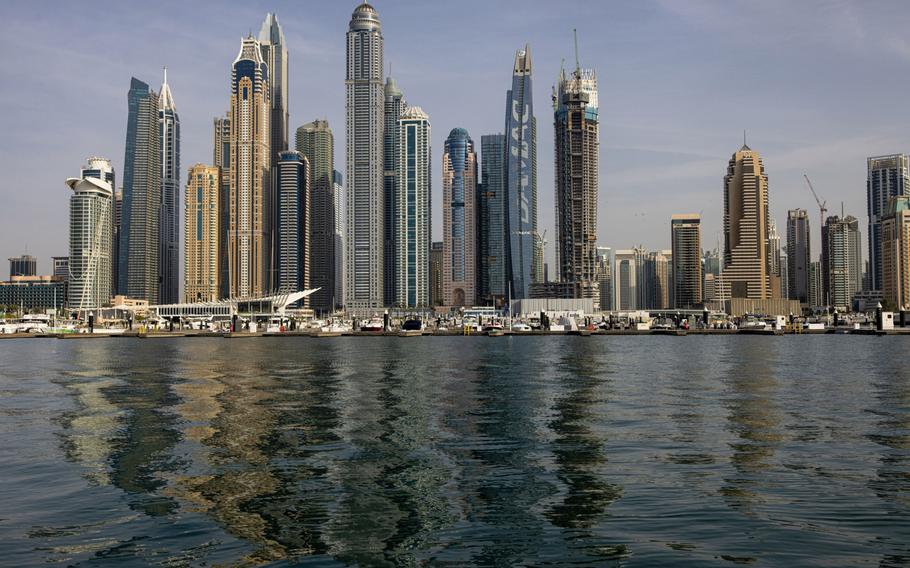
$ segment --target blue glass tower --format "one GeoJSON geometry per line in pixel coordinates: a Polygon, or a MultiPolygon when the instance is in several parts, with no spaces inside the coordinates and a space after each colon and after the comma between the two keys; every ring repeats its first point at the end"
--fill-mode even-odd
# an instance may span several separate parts
{"type": "Polygon", "coordinates": [[[526,45],[524,50],[520,50],[516,53],[511,90],[507,94],[505,130],[507,149],[505,160],[505,196],[507,271],[512,296],[518,298],[529,298],[529,289],[535,273],[535,240],[537,232],[537,206],[536,121],[533,114],[531,65],[530,48],[526,45]]]}

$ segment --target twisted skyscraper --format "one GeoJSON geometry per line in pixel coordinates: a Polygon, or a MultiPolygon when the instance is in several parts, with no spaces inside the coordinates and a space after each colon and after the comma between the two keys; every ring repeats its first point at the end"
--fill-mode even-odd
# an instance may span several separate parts
{"type": "Polygon", "coordinates": [[[537,185],[536,120],[533,113],[531,68],[531,59],[529,47],[525,45],[525,49],[517,51],[513,69],[512,87],[507,94],[505,130],[507,149],[505,160],[506,226],[506,242],[508,279],[513,297],[529,298],[529,288],[538,270],[535,251],[537,240],[537,185]]]}

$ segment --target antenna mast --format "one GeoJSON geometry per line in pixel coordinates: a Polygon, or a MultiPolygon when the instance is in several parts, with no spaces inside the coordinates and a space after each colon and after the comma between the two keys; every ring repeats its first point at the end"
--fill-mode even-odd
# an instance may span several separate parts
{"type": "Polygon", "coordinates": [[[578,51],[577,32],[577,28],[573,28],[574,47],[576,67],[575,72],[576,78],[580,78],[581,74],[580,71],[580,67],[578,51]]]}

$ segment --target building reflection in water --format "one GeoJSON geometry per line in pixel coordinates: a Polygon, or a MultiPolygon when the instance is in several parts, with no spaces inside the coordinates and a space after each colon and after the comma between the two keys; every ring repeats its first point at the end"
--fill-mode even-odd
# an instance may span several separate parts
{"type": "Polygon", "coordinates": [[[736,439],[730,444],[733,473],[725,479],[720,492],[731,507],[753,513],[752,505],[763,501],[762,490],[768,483],[768,477],[762,473],[775,467],[773,459],[783,440],[781,428],[781,414],[778,408],[778,395],[779,383],[774,370],[775,354],[772,350],[757,348],[753,340],[760,341],[764,338],[739,338],[742,340],[725,342],[722,347],[727,351],[722,359],[731,363],[725,380],[727,385],[726,399],[728,430],[736,439]]]}
{"type": "Polygon", "coordinates": [[[605,480],[605,466],[607,459],[606,449],[607,433],[597,427],[597,423],[603,421],[609,385],[603,376],[607,371],[599,367],[599,361],[590,351],[590,342],[571,341],[566,344],[560,360],[557,377],[562,390],[554,405],[555,416],[550,425],[557,438],[551,443],[556,460],[558,478],[566,485],[566,492],[561,503],[555,504],[546,515],[557,526],[565,528],[589,528],[598,523],[609,505],[622,496],[621,487],[605,480]]]}

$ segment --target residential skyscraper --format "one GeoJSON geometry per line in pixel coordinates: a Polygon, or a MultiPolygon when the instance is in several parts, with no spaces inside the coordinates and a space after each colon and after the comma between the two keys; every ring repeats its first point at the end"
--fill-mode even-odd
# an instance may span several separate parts
{"type": "Polygon", "coordinates": [[[212,302],[220,299],[221,287],[220,280],[221,274],[219,257],[221,236],[221,207],[219,202],[221,195],[221,175],[220,168],[196,163],[189,171],[186,188],[185,207],[184,252],[184,298],[186,302],[212,302]]]}
{"type": "Polygon", "coordinates": [[[455,128],[450,133],[445,143],[442,180],[443,186],[443,305],[462,307],[474,305],[476,284],[475,232],[476,228],[475,207],[477,172],[476,156],[473,143],[467,131],[461,128],[455,128]]]}
{"type": "Polygon", "coordinates": [[[724,182],[724,261],[723,278],[730,286],[731,296],[735,298],[766,299],[773,298],[771,276],[771,255],[769,244],[770,215],[769,211],[768,180],[760,155],[745,144],[730,159],[724,182]]]}
{"type": "MultiPolygon", "coordinates": [[[[67,280],[69,275],[69,256],[52,256],[53,268],[52,275],[56,278],[67,280]]],[[[116,263],[112,263],[114,266],[116,263]]]]}
{"type": "Polygon", "coordinates": [[[882,219],[882,281],[883,303],[885,309],[893,311],[906,310],[910,305],[910,196],[903,195],[892,198],[889,209],[882,219]]]}
{"type": "Polygon", "coordinates": [[[228,218],[227,231],[228,267],[228,295],[234,298],[266,295],[269,291],[271,254],[270,203],[270,94],[268,66],[262,57],[261,46],[255,38],[250,36],[241,40],[241,47],[232,67],[230,110],[230,144],[229,187],[227,199],[228,218]]]}
{"type": "Polygon", "coordinates": [[[428,115],[418,107],[408,107],[400,114],[397,127],[396,154],[398,161],[395,171],[396,187],[393,200],[394,272],[394,305],[409,308],[429,306],[429,249],[431,241],[431,162],[430,152],[431,130],[428,115]]]}
{"type": "MultiPolygon", "coordinates": [[[[118,272],[118,260],[120,228],[120,217],[122,202],[122,192],[114,191],[113,196],[112,208],[113,212],[112,219],[111,284],[110,294],[115,295],[117,283],[115,279],[118,272]]],[[[108,159],[100,157],[90,157],[81,169],[80,175],[83,179],[91,177],[101,179],[109,184],[112,189],[116,187],[116,177],[112,164],[108,159]]]]}
{"type": "Polygon", "coordinates": [[[378,308],[384,306],[384,187],[383,183],[384,133],[383,39],[378,14],[372,6],[364,2],[353,11],[347,34],[346,98],[346,181],[347,185],[346,246],[346,305],[351,308],[360,309],[378,308]]]}
{"type": "Polygon", "coordinates": [[[37,275],[37,260],[34,256],[28,255],[21,255],[23,256],[9,258],[10,266],[9,274],[11,280],[13,276],[24,276],[28,277],[37,275]]]}
{"type": "Polygon", "coordinates": [[[596,273],[596,253],[599,158],[599,128],[597,87],[595,70],[577,67],[568,77],[563,69],[553,95],[555,139],[556,213],[558,278],[574,287],[574,295],[578,298],[592,298],[599,295],[596,273]]]}
{"type": "Polygon", "coordinates": [[[638,275],[639,308],[659,310],[665,310],[670,308],[673,300],[671,283],[672,277],[671,273],[672,255],[671,251],[658,251],[648,252],[642,251],[643,253],[637,261],[639,270],[638,275]]]}
{"type": "Polygon", "coordinates": [[[477,211],[478,225],[477,232],[478,276],[477,280],[479,301],[496,305],[501,305],[508,295],[507,271],[506,260],[507,256],[506,249],[505,192],[504,178],[505,170],[506,138],[502,133],[481,136],[481,182],[478,187],[477,211]]]}
{"type": "Polygon", "coordinates": [[[220,288],[218,294],[222,298],[230,298],[228,271],[229,261],[227,232],[230,224],[230,212],[229,208],[231,160],[231,144],[230,111],[228,111],[227,116],[213,119],[213,165],[220,170],[220,182],[218,204],[220,211],[219,227],[220,233],[218,241],[219,245],[218,259],[220,288]]]}
{"type": "Polygon", "coordinates": [[[821,265],[823,301],[828,305],[842,309],[850,309],[854,295],[862,289],[862,263],[859,224],[855,217],[849,215],[843,218],[829,215],[823,228],[821,265]]]}
{"type": "Polygon", "coordinates": [[[784,272],[781,261],[781,239],[774,220],[770,218],[768,236],[768,244],[769,262],[771,293],[773,298],[786,298],[785,291],[786,287],[782,280],[782,276],[784,272]]]}
{"type": "Polygon", "coordinates": [[[599,286],[599,296],[594,304],[604,311],[612,311],[614,298],[613,291],[613,268],[615,258],[611,247],[596,247],[597,263],[597,278],[599,286]]]}
{"type": "Polygon", "coordinates": [[[672,270],[674,291],[673,296],[676,309],[693,309],[702,304],[703,300],[703,282],[701,258],[700,219],[700,214],[676,214],[671,216],[672,270]]]}
{"type": "Polygon", "coordinates": [[[827,304],[825,297],[827,297],[823,290],[822,266],[820,261],[811,261],[809,265],[809,303],[810,307],[819,307],[827,304]]]}
{"type": "Polygon", "coordinates": [[[399,164],[399,138],[398,134],[399,118],[407,107],[404,97],[393,77],[387,77],[384,89],[383,163],[384,221],[383,253],[385,265],[383,270],[384,274],[384,298],[386,305],[392,305],[398,302],[396,287],[399,281],[397,273],[396,236],[397,225],[396,216],[396,204],[397,200],[396,189],[399,164]]]}
{"type": "Polygon", "coordinates": [[[267,13],[260,29],[258,39],[262,55],[262,60],[266,63],[269,74],[266,78],[269,84],[269,92],[270,114],[269,121],[270,135],[271,163],[276,164],[279,158],[277,154],[288,149],[289,130],[288,123],[289,116],[288,107],[289,98],[288,93],[288,52],[286,40],[276,14],[272,13],[267,13]]]}
{"type": "Polygon", "coordinates": [[[525,49],[516,51],[511,88],[507,93],[505,130],[507,147],[505,172],[507,259],[508,280],[511,284],[512,296],[516,298],[527,298],[534,274],[535,240],[537,233],[537,177],[536,122],[533,111],[532,82],[532,68],[529,48],[526,44],[525,49]]]}
{"type": "MultiPolygon", "coordinates": [[[[310,262],[310,176],[308,159],[298,151],[281,151],[279,155],[278,167],[277,222],[276,234],[277,238],[276,271],[277,275],[276,290],[287,294],[309,289],[310,262]]],[[[304,306],[308,304],[304,299],[304,306]]]]}
{"type": "Polygon", "coordinates": [[[308,161],[311,174],[311,183],[310,258],[309,287],[319,289],[309,297],[310,306],[321,311],[330,311],[334,309],[334,301],[340,301],[341,295],[336,292],[336,246],[340,246],[336,241],[336,232],[341,231],[343,226],[338,220],[338,208],[343,205],[335,193],[334,174],[334,140],[333,133],[326,120],[316,120],[298,127],[296,134],[296,148],[308,161]]]}
{"type": "Polygon", "coordinates": [[[160,270],[159,302],[163,304],[172,304],[180,302],[179,270],[180,192],[180,121],[167,80],[167,71],[165,67],[164,78],[159,97],[159,116],[158,120],[161,151],[161,205],[159,229],[159,248],[160,270]]]}
{"type": "Polygon", "coordinates": [[[881,245],[881,219],[887,212],[891,198],[903,195],[910,195],[910,156],[903,154],[888,155],[867,158],[867,194],[869,277],[871,290],[882,290],[881,245]]]}
{"type": "Polygon", "coordinates": [[[69,273],[67,283],[67,304],[69,309],[77,311],[92,310],[109,304],[111,288],[113,216],[113,189],[110,183],[99,177],[89,176],[67,179],[66,184],[74,192],[70,198],[70,240],[69,273]]]}
{"type": "Polygon", "coordinates": [[[788,210],[787,227],[788,294],[790,299],[805,303],[809,302],[809,265],[811,257],[809,217],[807,211],[803,209],[788,210]]]}
{"type": "Polygon", "coordinates": [[[144,82],[132,77],[128,98],[128,114],[123,177],[123,199],[120,238],[118,275],[119,279],[118,292],[131,298],[146,300],[151,304],[159,304],[160,248],[161,176],[161,149],[159,119],[159,97],[144,82]]]}

